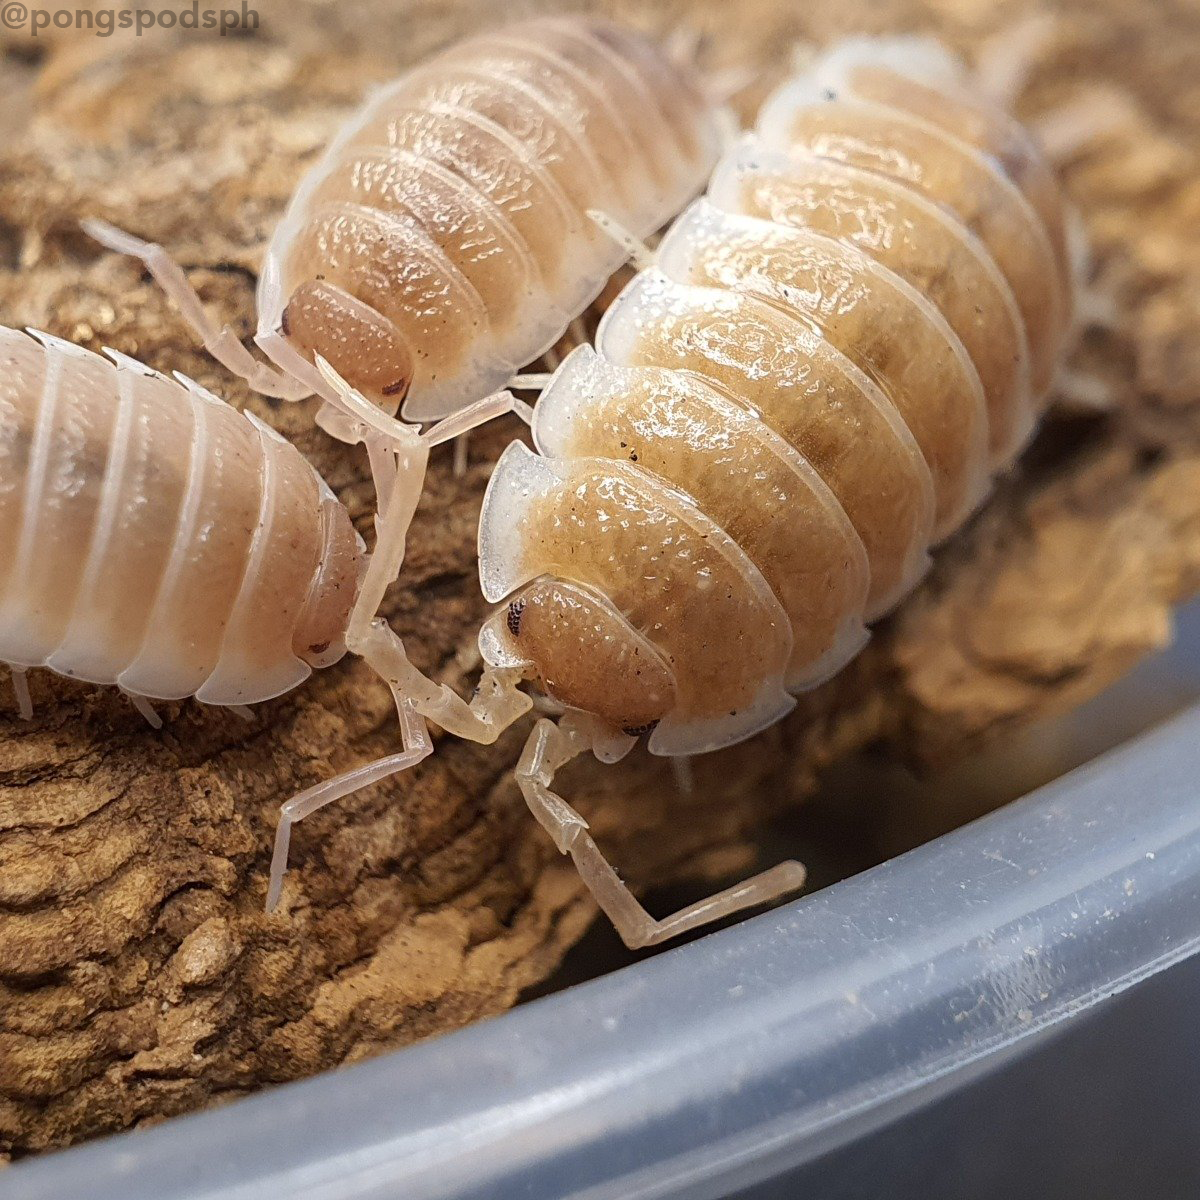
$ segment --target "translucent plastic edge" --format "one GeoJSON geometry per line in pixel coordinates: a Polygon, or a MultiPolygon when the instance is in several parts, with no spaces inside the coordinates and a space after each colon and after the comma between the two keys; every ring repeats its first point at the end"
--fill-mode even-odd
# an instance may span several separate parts
{"type": "Polygon", "coordinates": [[[921,1107],[1117,994],[1200,951],[1200,705],[982,820],[818,894],[622,971],[524,1006],[496,1019],[382,1058],[201,1114],[10,1168],[3,1181],[21,1199],[240,1200],[265,1195],[356,1200],[388,1196],[457,1197],[716,1197],[774,1176],[921,1107]]]}

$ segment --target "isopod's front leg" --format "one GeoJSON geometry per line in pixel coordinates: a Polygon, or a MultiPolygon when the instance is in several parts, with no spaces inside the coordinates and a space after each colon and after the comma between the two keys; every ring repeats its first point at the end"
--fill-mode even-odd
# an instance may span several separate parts
{"type": "Polygon", "coordinates": [[[397,696],[406,698],[413,708],[452,734],[486,744],[531,707],[531,700],[520,690],[518,673],[493,670],[486,672],[470,705],[444,685],[436,684],[416,669],[408,659],[401,639],[378,614],[387,588],[397,579],[404,560],[407,533],[421,493],[430,449],[509,411],[529,421],[532,409],[505,391],[486,397],[420,433],[379,410],[346,383],[320,355],[315,364],[333,390],[336,405],[354,426],[355,437],[374,448],[372,464],[376,487],[382,490],[376,542],[347,624],[346,643],[348,650],[361,656],[387,682],[397,696]],[[376,458],[388,464],[385,473],[376,468],[376,458]]]}
{"type": "Polygon", "coordinates": [[[104,221],[88,218],[81,223],[87,234],[109,250],[139,259],[166,294],[174,303],[210,355],[261,395],[299,401],[312,393],[309,386],[256,360],[229,326],[218,329],[209,319],[197,294],[181,268],[160,245],[144,241],[104,221]]]}
{"type": "Polygon", "coordinates": [[[305,790],[282,806],[270,873],[266,908],[271,912],[278,900],[286,867],[292,825],[319,808],[416,765],[432,751],[426,717],[457,736],[488,744],[532,705],[520,688],[518,673],[492,670],[485,672],[476,695],[469,704],[447,687],[427,678],[409,660],[401,639],[378,614],[387,587],[397,578],[404,559],[407,532],[420,497],[430,448],[505,412],[527,410],[507,392],[488,397],[421,433],[382,412],[343,381],[321,356],[316,364],[337,398],[330,402],[346,416],[356,438],[369,446],[374,483],[381,497],[376,543],[347,622],[345,641],[348,650],[360,656],[387,683],[395,701],[401,727],[403,750],[305,790]]]}
{"type": "Polygon", "coordinates": [[[322,356],[317,355],[315,365],[332,390],[327,405],[339,418],[343,440],[363,442],[367,448],[381,516],[386,516],[392,503],[392,494],[398,489],[410,496],[414,506],[423,482],[426,455],[434,446],[463,437],[475,429],[507,413],[514,413],[528,425],[532,420],[532,407],[504,389],[466,406],[423,432],[385,413],[347,383],[322,356]],[[398,478],[397,456],[408,462],[399,464],[399,472],[408,471],[411,481],[398,478]]]}
{"type": "Polygon", "coordinates": [[[518,678],[495,671],[486,672],[470,705],[444,685],[438,685],[419,672],[409,661],[400,638],[382,619],[375,619],[353,637],[351,645],[386,682],[393,694],[401,727],[402,751],[346,772],[298,794],[282,806],[271,865],[266,907],[270,913],[278,902],[286,869],[292,825],[317,809],[413,767],[432,752],[426,716],[448,731],[473,741],[489,743],[530,708],[530,698],[517,688],[518,678]]]}
{"type": "Polygon", "coordinates": [[[560,726],[544,718],[536,724],[517,768],[516,778],[532,814],[553,839],[560,852],[570,854],[583,881],[628,947],[634,949],[657,944],[753,906],[768,903],[800,889],[805,881],[805,868],[797,862],[785,862],[662,919],[652,918],[617,875],[592,838],[586,821],[551,788],[556,771],[591,745],[587,730],[565,720],[560,726]]]}
{"type": "Polygon", "coordinates": [[[266,901],[266,912],[272,912],[278,903],[287,866],[292,825],[321,808],[352,793],[413,767],[431,753],[432,746],[425,721],[407,701],[397,696],[397,709],[400,721],[403,747],[402,751],[341,774],[299,793],[281,806],[270,870],[270,876],[266,901]]]}
{"type": "Polygon", "coordinates": [[[454,439],[454,458],[453,469],[455,477],[462,477],[467,471],[470,434],[473,430],[511,411],[527,425],[532,424],[532,406],[518,399],[506,389],[480,399],[430,427],[420,438],[429,447],[454,439]]]}

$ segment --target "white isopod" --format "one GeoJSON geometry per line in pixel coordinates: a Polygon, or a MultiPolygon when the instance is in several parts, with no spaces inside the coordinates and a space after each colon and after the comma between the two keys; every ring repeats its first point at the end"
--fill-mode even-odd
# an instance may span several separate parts
{"type": "MultiPolygon", "coordinates": [[[[363,649],[371,640],[370,625],[387,583],[388,545],[368,557],[346,510],[298,450],[251,414],[240,413],[186,378],[169,379],[114,351],[108,360],[46,333],[0,328],[0,660],[10,665],[23,717],[32,715],[25,672],[42,666],[68,677],[123,689],[152,724],[160,724],[148,700],[194,697],[203,703],[241,708],[285,693],[350,649],[363,649]]],[[[410,432],[405,449],[396,496],[415,508],[430,447],[520,404],[506,393],[474,406],[421,436],[410,432]]]]}
{"type": "MultiPolygon", "coordinates": [[[[797,691],[827,679],[863,646],[867,626],[913,588],[928,564],[930,546],[958,528],[1030,437],[1061,359],[1071,319],[1074,284],[1058,187],[1027,134],[1001,109],[977,97],[960,65],[936,45],[911,39],[855,40],[838,45],[768,98],[753,138],[726,153],[704,198],[685,212],[602,320],[594,349],[580,346],[547,381],[532,420],[538,454],[515,442],[499,460],[484,502],[479,535],[481,583],[489,601],[506,601],[480,632],[485,683],[467,715],[430,702],[431,686],[397,655],[384,667],[402,707],[469,739],[490,740],[528,681],[565,711],[560,721],[539,720],[516,772],[525,799],[630,945],[647,945],[799,886],[804,870],[790,862],[659,922],[645,912],[602,856],[581,817],[551,788],[556,769],[586,749],[615,760],[648,732],[650,752],[678,758],[729,746],[785,716],[797,691]]],[[[322,366],[358,439],[395,450],[409,434],[322,366]]],[[[354,786],[351,777],[314,788],[285,807],[274,865],[282,869],[291,821],[354,786]]],[[[385,530],[404,521],[388,507],[385,530]]]]}
{"type": "MultiPolygon", "coordinates": [[[[643,237],[661,226],[701,189],[719,150],[718,115],[699,78],[641,36],[597,17],[546,15],[459,42],[374,95],[345,126],[301,183],[271,241],[259,282],[257,343],[280,370],[257,363],[232,331],[212,328],[185,276],[162,250],[98,221],[84,224],[107,247],[140,257],[176,302],[214,356],[264,394],[294,398],[334,395],[313,364],[318,353],[349,383],[386,410],[420,422],[446,416],[502,386],[516,368],[543,355],[596,296],[624,256],[586,217],[587,209],[600,206],[643,237]]],[[[321,423],[337,434],[336,421],[327,412],[321,423]]]]}

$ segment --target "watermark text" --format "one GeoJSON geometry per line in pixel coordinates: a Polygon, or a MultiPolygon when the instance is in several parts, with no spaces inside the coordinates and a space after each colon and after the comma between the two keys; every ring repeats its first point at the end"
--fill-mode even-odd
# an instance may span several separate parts
{"type": "Polygon", "coordinates": [[[35,38],[48,29],[89,31],[98,37],[111,37],[118,31],[131,31],[139,37],[153,29],[216,30],[220,36],[258,30],[260,15],[243,0],[240,8],[202,8],[198,0],[193,0],[190,6],[166,9],[123,8],[117,9],[56,9],[30,8],[20,0],[0,0],[0,22],[6,29],[27,31],[35,38]]]}

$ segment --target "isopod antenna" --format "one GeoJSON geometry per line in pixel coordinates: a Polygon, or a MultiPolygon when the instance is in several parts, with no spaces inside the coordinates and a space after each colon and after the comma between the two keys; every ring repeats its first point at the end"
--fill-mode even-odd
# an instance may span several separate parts
{"type": "Polygon", "coordinates": [[[302,382],[256,360],[241,342],[232,328],[227,325],[219,329],[209,318],[198,295],[183,270],[160,245],[148,242],[99,219],[87,218],[80,223],[87,234],[108,250],[138,259],[175,305],[210,355],[261,395],[292,401],[300,400],[311,394],[312,389],[302,382]]]}

